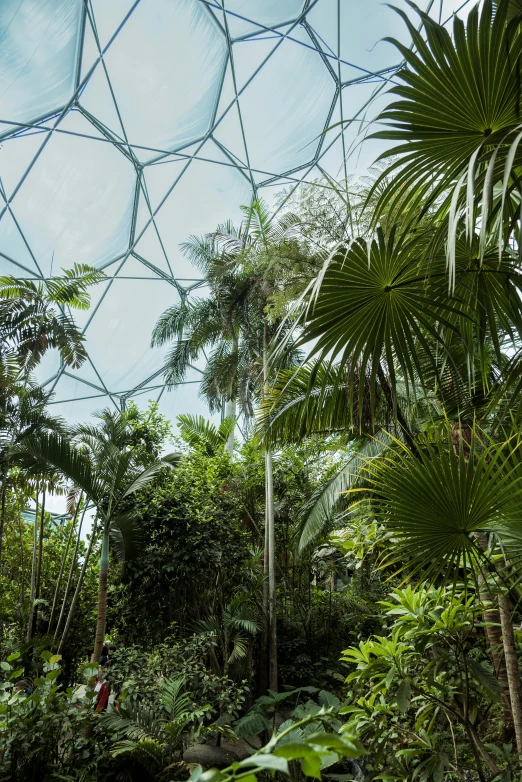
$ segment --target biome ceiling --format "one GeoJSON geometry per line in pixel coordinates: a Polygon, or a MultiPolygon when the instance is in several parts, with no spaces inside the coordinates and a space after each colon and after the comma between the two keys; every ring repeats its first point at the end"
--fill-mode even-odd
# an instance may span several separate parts
{"type": "MultiPolygon", "coordinates": [[[[164,393],[161,371],[164,350],[149,348],[151,330],[159,314],[182,295],[205,295],[196,271],[181,254],[178,245],[190,235],[210,231],[227,218],[240,220],[240,206],[260,196],[273,206],[275,192],[327,174],[335,179],[362,172],[381,150],[374,142],[358,145],[370,119],[376,115],[401,63],[396,48],[380,39],[390,34],[408,43],[406,28],[397,14],[377,0],[87,0],[1,0],[0,11],[0,273],[41,278],[83,261],[103,269],[108,278],[92,291],[92,310],[75,316],[86,332],[89,360],[78,372],[63,368],[55,355],[47,355],[38,371],[63,415],[73,420],[86,419],[92,410],[111,405],[119,407],[130,397],[145,405],[150,398],[159,399],[162,411],[172,418],[179,412],[206,413],[197,395],[199,368],[190,370],[185,387],[164,393]]],[[[451,0],[420,0],[420,5],[444,23],[468,3],[451,0]]],[[[416,16],[403,0],[394,3],[416,16]]]]}

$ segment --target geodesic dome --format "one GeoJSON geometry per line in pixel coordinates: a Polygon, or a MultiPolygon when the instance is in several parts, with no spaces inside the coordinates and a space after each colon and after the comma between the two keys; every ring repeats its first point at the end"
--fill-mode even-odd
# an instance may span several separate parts
{"type": "MultiPolygon", "coordinates": [[[[48,354],[39,369],[39,379],[55,392],[55,402],[69,419],[86,419],[92,410],[113,404],[119,407],[127,398],[159,398],[162,411],[170,417],[181,411],[206,412],[197,395],[199,367],[191,369],[185,387],[165,395],[162,380],[163,350],[149,348],[151,331],[159,314],[181,296],[204,295],[198,275],[179,251],[179,244],[191,234],[202,234],[228,218],[240,221],[240,206],[260,197],[273,205],[275,192],[282,187],[295,188],[326,173],[337,180],[365,169],[381,150],[374,141],[360,147],[357,141],[379,109],[401,61],[395,48],[379,39],[391,35],[408,44],[406,27],[396,13],[376,0],[87,0],[2,0],[0,7],[0,273],[42,278],[80,261],[103,268],[108,278],[93,290],[91,311],[74,315],[87,334],[88,361],[76,372],[63,367],[56,356],[48,354]]],[[[421,0],[421,7],[444,23],[468,3],[451,0],[421,0]]],[[[395,0],[395,5],[416,16],[404,0],[395,0]]]]}

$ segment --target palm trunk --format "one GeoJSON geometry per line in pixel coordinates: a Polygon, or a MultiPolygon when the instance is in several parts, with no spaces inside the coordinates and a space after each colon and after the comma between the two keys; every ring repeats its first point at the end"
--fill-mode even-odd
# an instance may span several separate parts
{"type": "Polygon", "coordinates": [[[56,642],[61,624],[65,613],[68,596],[72,581],[74,570],[77,562],[77,558],[83,523],[86,511],[86,508],[84,508],[78,529],[76,538],[76,542],[70,566],[61,608],[54,635],[54,642],[56,642]]]}
{"type": "MultiPolygon", "coordinates": [[[[84,560],[80,574],[68,614],[64,629],[58,649],[58,653],[62,654],[65,644],[76,609],[88,564],[93,547],[96,535],[96,520],[93,523],[89,545],[84,560]]],[[[62,613],[65,608],[65,597],[62,609],[62,613]]],[[[61,624],[61,616],[58,623],[61,624]]],[[[56,632],[56,637],[58,633],[58,626],[56,632]]],[[[80,532],[79,530],[78,537],[78,542],[80,532]]],[[[78,547],[77,544],[76,552],[78,547]]]]}
{"type": "Polygon", "coordinates": [[[43,549],[44,526],[46,494],[44,490],[42,498],[42,504],[40,518],[40,525],[38,547],[38,554],[35,591],[35,601],[33,611],[32,635],[34,635],[36,631],[37,618],[38,614],[38,601],[40,597],[42,573],[43,549]]]}
{"type": "Polygon", "coordinates": [[[264,695],[268,688],[268,676],[269,644],[269,626],[268,617],[269,613],[268,604],[268,565],[269,561],[268,540],[268,527],[266,493],[266,481],[265,483],[265,516],[264,539],[263,570],[262,614],[262,631],[259,672],[259,694],[264,695]]]}
{"type": "Polygon", "coordinates": [[[37,550],[38,544],[38,524],[39,502],[39,488],[37,485],[36,496],[36,504],[33,535],[33,542],[32,561],[31,572],[30,593],[27,628],[26,641],[28,644],[32,638],[33,616],[35,595],[36,577],[37,550]]]}
{"type": "Polygon", "coordinates": [[[107,606],[107,584],[109,561],[109,527],[107,523],[104,530],[99,572],[98,611],[95,639],[94,648],[91,661],[98,663],[100,660],[105,637],[107,606]]]}
{"type": "Polygon", "coordinates": [[[48,626],[48,633],[51,632],[53,618],[56,608],[63,575],[71,542],[75,529],[80,506],[82,500],[83,494],[81,493],[78,501],[76,507],[73,519],[71,521],[71,527],[66,544],[65,550],[61,562],[50,614],[48,626]]]}
{"type": "Polygon", "coordinates": [[[509,597],[504,594],[499,594],[499,604],[503,646],[509,691],[514,729],[520,765],[522,766],[522,687],[515,642],[509,597]]]}
{"type": "MultiPolygon", "coordinates": [[[[7,478],[7,467],[5,462],[2,469],[2,484],[1,489],[0,512],[0,580],[1,578],[3,547],[3,539],[5,526],[6,506],[7,478]]],[[[3,643],[4,637],[4,622],[3,609],[0,614],[0,643],[3,643]]],[[[3,589],[0,590],[0,605],[4,604],[3,595],[3,589]]]]}
{"type": "Polygon", "coordinates": [[[4,462],[2,469],[2,484],[1,488],[0,511],[0,570],[1,568],[3,549],[3,539],[5,526],[6,508],[7,479],[8,467],[4,462]]]}
{"type": "Polygon", "coordinates": [[[508,679],[505,654],[502,640],[501,621],[501,616],[498,609],[494,604],[493,597],[487,588],[483,586],[483,579],[479,578],[480,597],[482,602],[487,602],[491,607],[483,612],[484,628],[486,637],[487,647],[499,685],[504,727],[504,739],[509,742],[513,740],[514,730],[514,722],[510,694],[508,687],[508,679]]]}
{"type": "MultiPolygon", "coordinates": [[[[274,506],[272,453],[270,446],[266,442],[265,449],[265,477],[266,499],[265,527],[267,531],[268,565],[268,640],[269,651],[268,670],[269,689],[278,692],[277,645],[276,580],[275,545],[275,529],[274,506]]],[[[266,321],[264,325],[263,364],[264,386],[268,380],[268,331],[266,321]]]]}
{"type": "MultiPolygon", "coordinates": [[[[501,617],[498,603],[496,603],[490,591],[485,575],[480,571],[478,575],[478,581],[480,600],[486,607],[483,614],[484,626],[488,651],[494,668],[496,678],[499,683],[504,725],[504,738],[505,742],[511,742],[515,733],[512,707],[508,685],[508,679],[501,627],[501,617]]],[[[485,554],[488,548],[488,538],[481,535],[478,539],[478,544],[485,554]]],[[[456,454],[458,449],[454,448],[456,454]]]]}
{"type": "Polygon", "coordinates": [[[269,637],[269,685],[271,690],[278,692],[277,651],[277,625],[276,602],[275,534],[274,511],[273,478],[272,456],[270,447],[267,446],[265,457],[267,494],[268,547],[268,593],[269,637]]]}
{"type": "Polygon", "coordinates": [[[236,395],[237,370],[238,338],[234,335],[232,341],[232,352],[236,359],[235,363],[236,369],[235,375],[230,382],[229,398],[225,402],[225,418],[232,418],[234,421],[234,426],[225,446],[225,450],[229,453],[230,457],[233,457],[235,424],[237,412],[236,395]]]}
{"type": "MultiPolygon", "coordinates": [[[[232,418],[235,422],[236,416],[236,399],[232,398],[225,401],[225,418],[232,418]]],[[[234,444],[234,434],[235,426],[231,432],[227,441],[225,445],[225,449],[231,457],[233,456],[234,444]]]]}

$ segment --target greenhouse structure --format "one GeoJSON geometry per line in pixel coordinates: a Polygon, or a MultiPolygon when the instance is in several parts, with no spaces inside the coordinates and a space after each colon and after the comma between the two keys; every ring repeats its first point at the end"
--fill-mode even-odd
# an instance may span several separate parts
{"type": "Polygon", "coordinates": [[[0,0],[0,782],[236,782],[350,782],[520,782],[522,778],[522,105],[522,0],[71,0],[0,0]]]}

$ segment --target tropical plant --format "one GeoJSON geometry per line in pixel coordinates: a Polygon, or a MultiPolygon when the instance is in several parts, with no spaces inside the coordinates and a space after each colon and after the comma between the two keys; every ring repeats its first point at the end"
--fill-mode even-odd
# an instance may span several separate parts
{"type": "Polygon", "coordinates": [[[419,778],[437,780],[448,774],[459,774],[474,767],[481,780],[486,780],[483,763],[491,775],[499,774],[502,761],[510,763],[509,749],[485,744],[480,737],[481,723],[486,711],[499,700],[499,686],[490,664],[474,645],[474,638],[483,608],[473,592],[431,587],[423,583],[416,588],[395,589],[384,604],[386,618],[392,623],[390,630],[345,651],[342,658],[354,668],[346,680],[349,686],[348,703],[339,712],[348,716],[348,726],[366,745],[371,754],[370,771],[377,771],[377,779],[400,779],[419,778]],[[463,738],[467,737],[467,749],[463,747],[463,738]]]}
{"type": "Polygon", "coordinates": [[[4,678],[0,694],[0,777],[20,782],[49,778],[61,774],[80,773],[89,752],[89,742],[85,737],[86,729],[93,721],[92,699],[94,692],[90,684],[92,680],[92,670],[86,680],[87,685],[83,695],[76,689],[67,689],[59,682],[61,657],[47,650],[41,653],[39,675],[23,680],[24,670],[19,652],[14,653],[1,663],[4,678]]]}
{"type": "Polygon", "coordinates": [[[211,616],[203,620],[199,620],[196,626],[199,632],[212,634],[215,639],[219,651],[220,661],[214,652],[212,656],[219,668],[219,673],[226,677],[229,673],[230,665],[246,657],[250,638],[258,632],[260,627],[256,617],[255,609],[244,595],[238,595],[225,607],[220,616],[211,616]]]}
{"type": "Polygon", "coordinates": [[[215,456],[219,451],[224,449],[228,442],[235,428],[235,418],[225,418],[218,426],[206,420],[201,416],[194,416],[187,414],[177,415],[178,428],[181,438],[190,446],[194,448],[201,448],[209,456],[215,456]]]}
{"type": "Polygon", "coordinates": [[[166,465],[173,466],[178,462],[178,456],[173,454],[154,461],[144,469],[142,465],[142,452],[128,445],[128,426],[126,414],[105,410],[98,414],[101,421],[100,426],[82,425],[76,429],[76,445],[67,437],[54,433],[45,433],[28,437],[17,454],[44,465],[51,465],[81,488],[96,510],[94,525],[100,524],[102,539],[99,574],[98,615],[93,655],[93,660],[99,660],[104,642],[107,605],[107,583],[110,544],[119,557],[131,556],[137,551],[139,534],[133,507],[129,507],[129,497],[149,483],[166,465]]]}
{"type": "MultiPolygon", "coordinates": [[[[358,738],[338,719],[337,712],[340,705],[338,699],[326,692],[321,694],[325,696],[321,706],[312,701],[297,707],[292,713],[291,717],[283,722],[264,747],[246,758],[220,771],[214,768],[204,772],[200,765],[195,769],[190,778],[191,782],[208,782],[216,777],[226,782],[247,776],[253,778],[267,771],[278,772],[294,780],[295,768],[292,763],[298,761],[303,776],[321,780],[321,771],[347,759],[356,759],[365,754],[365,750],[358,738]]],[[[271,690],[266,699],[274,704],[285,700],[295,693],[276,693],[271,690]]],[[[257,733],[261,730],[262,721],[255,717],[249,721],[252,728],[247,728],[244,722],[245,730],[252,729],[257,733]]]]}
{"type": "Polygon", "coordinates": [[[397,73],[397,82],[389,93],[397,97],[377,118],[389,128],[375,132],[372,137],[399,143],[382,156],[394,156],[374,185],[374,192],[387,180],[387,186],[382,189],[374,217],[374,224],[386,213],[394,213],[407,200],[418,205],[433,205],[436,214],[448,218],[440,227],[448,232],[448,252],[451,280],[455,270],[455,242],[459,218],[465,214],[467,235],[474,233],[477,219],[481,222],[480,258],[483,254],[491,230],[496,232],[500,251],[516,236],[520,185],[520,89],[518,75],[522,47],[521,8],[510,0],[486,0],[481,7],[477,4],[469,13],[466,24],[456,15],[453,22],[453,39],[445,27],[416,8],[422,23],[422,31],[416,30],[413,23],[402,10],[397,10],[408,27],[414,46],[410,49],[394,39],[389,39],[403,55],[407,67],[397,73]]]}
{"type": "Polygon", "coordinates": [[[66,309],[88,309],[90,302],[88,288],[106,278],[104,272],[83,264],[75,264],[72,270],[64,270],[63,276],[52,277],[37,283],[27,278],[0,277],[0,339],[2,344],[1,355],[14,357],[27,370],[34,369],[49,348],[57,349],[64,364],[79,368],[87,356],[84,344],[85,338],[66,309]]]}
{"type": "Polygon", "coordinates": [[[118,703],[118,709],[105,713],[100,720],[100,729],[111,735],[111,755],[116,758],[127,754],[150,774],[160,774],[173,767],[177,761],[181,761],[181,754],[184,747],[195,741],[201,732],[203,719],[209,707],[205,705],[193,710],[190,694],[184,692],[185,681],[182,677],[175,679],[164,679],[156,685],[159,690],[159,700],[155,708],[147,701],[143,702],[139,700],[127,705],[124,688],[118,703]]]}

